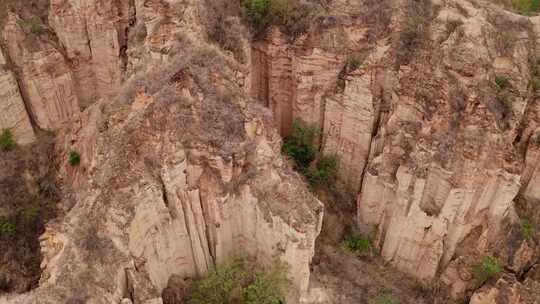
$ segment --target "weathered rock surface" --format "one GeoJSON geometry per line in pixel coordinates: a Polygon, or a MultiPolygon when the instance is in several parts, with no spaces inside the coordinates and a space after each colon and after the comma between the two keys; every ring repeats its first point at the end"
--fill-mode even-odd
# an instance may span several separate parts
{"type": "Polygon", "coordinates": [[[200,277],[216,264],[244,254],[265,263],[277,257],[289,263],[296,292],[321,303],[329,297],[314,289],[308,294],[309,264],[321,223],[322,208],[280,158],[279,137],[271,130],[274,125],[282,136],[289,136],[294,119],[301,119],[321,129],[320,151],[339,156],[339,175],[344,190],[357,197],[357,220],[360,230],[376,235],[375,245],[384,258],[400,270],[424,282],[440,279],[456,299],[472,294],[477,287],[470,268],[488,254],[497,256],[519,279],[506,275],[495,285],[486,285],[472,299],[472,303],[499,303],[504,296],[512,303],[527,303],[537,280],[532,275],[522,282],[522,275],[540,260],[538,232],[524,233],[523,219],[540,228],[539,124],[537,94],[533,84],[540,76],[537,43],[540,32],[540,17],[519,16],[487,3],[467,0],[327,1],[305,33],[294,39],[271,27],[266,38],[246,48],[247,66],[209,45],[202,19],[207,2],[200,0],[141,1],[51,0],[47,23],[40,34],[24,25],[18,15],[10,13],[3,35],[12,68],[1,70],[5,60],[0,53],[0,98],[0,128],[11,128],[21,143],[34,141],[33,129],[57,129],[65,151],[76,149],[82,153],[82,168],[65,167],[60,172],[75,203],[63,220],[50,225],[41,242],[44,253],[42,285],[31,293],[11,298],[9,303],[59,303],[74,300],[108,303],[127,298],[135,303],[157,303],[170,278],[200,277]],[[262,108],[246,101],[247,93],[274,115],[271,123],[262,108]]]}
{"type": "Polygon", "coordinates": [[[115,94],[122,81],[122,73],[126,63],[125,53],[127,49],[127,38],[129,24],[134,22],[135,14],[134,7],[130,5],[130,0],[116,1],[107,1],[103,2],[74,0],[72,1],[54,0],[50,2],[49,19],[50,26],[54,30],[66,52],[67,59],[72,63],[72,69],[78,97],[82,106],[87,106],[93,103],[100,97],[112,98],[115,94]]]}
{"type": "Polygon", "coordinates": [[[328,5],[333,15],[319,18],[306,35],[290,44],[275,34],[254,47],[251,96],[259,98],[273,110],[276,122],[283,135],[287,135],[293,120],[298,118],[322,128],[321,152],[340,156],[339,177],[351,192],[358,193],[358,224],[367,233],[377,228],[377,243],[383,257],[399,269],[427,282],[440,276],[457,298],[474,286],[469,269],[485,255],[495,254],[516,271],[522,271],[538,259],[536,242],[528,243],[520,232],[520,217],[531,217],[538,198],[536,194],[538,106],[536,94],[530,90],[529,82],[536,68],[537,51],[534,43],[538,38],[538,17],[529,18],[510,13],[493,6],[457,0],[444,2],[436,1],[366,1],[360,9],[365,12],[378,5],[379,12],[372,12],[374,19],[354,17],[354,5],[339,0],[328,5]],[[526,201],[527,208],[515,208],[518,200],[526,201]],[[508,80],[506,88],[495,84],[502,79],[508,80]],[[351,58],[355,58],[356,71],[349,68],[351,58]],[[425,26],[409,25],[413,19],[425,26]],[[383,22],[385,31],[375,30],[383,22]]]}
{"type": "Polygon", "coordinates": [[[539,302],[540,296],[539,288],[540,286],[540,273],[537,266],[528,272],[524,281],[519,281],[514,277],[510,275],[499,279],[494,286],[488,286],[484,287],[475,293],[471,299],[471,304],[500,304],[504,303],[513,304],[534,304],[539,302]]]}
{"type": "MultiPolygon", "coordinates": [[[[135,42],[140,51],[128,54],[132,71],[138,71],[126,85],[123,95],[114,102],[107,100],[90,106],[80,115],[75,111],[82,79],[87,79],[92,89],[92,77],[99,74],[96,69],[115,68],[117,46],[102,51],[105,58],[90,57],[83,41],[87,38],[104,47],[103,39],[115,31],[106,28],[95,37],[76,26],[57,36],[66,46],[67,58],[40,38],[37,42],[38,51],[30,52],[21,30],[16,26],[16,16],[11,16],[4,33],[9,42],[14,64],[22,69],[22,80],[25,90],[33,86],[41,89],[50,84],[48,95],[40,99],[40,93],[28,97],[39,128],[57,128],[63,122],[70,128],[62,128],[57,132],[67,151],[74,150],[81,152],[81,167],[72,168],[66,163],[60,174],[65,183],[65,204],[73,203],[61,221],[50,224],[41,239],[43,258],[40,286],[27,294],[3,297],[2,303],[68,303],[82,301],[97,303],[118,303],[123,300],[138,303],[159,303],[170,278],[195,278],[205,275],[211,267],[239,257],[251,258],[264,265],[279,259],[290,265],[291,292],[288,301],[295,304],[308,288],[310,271],[309,266],[322,222],[323,206],[309,191],[299,177],[280,156],[281,138],[272,129],[268,113],[261,107],[247,102],[241,87],[245,77],[235,69],[239,67],[212,47],[198,40],[196,23],[184,28],[182,16],[197,13],[191,2],[180,16],[170,7],[154,3],[141,9],[137,19],[141,27],[151,27],[147,39],[135,42]],[[175,54],[167,50],[175,46],[175,34],[188,28],[184,47],[175,54]],[[64,62],[73,56],[81,59],[80,71],[72,71],[64,62]],[[168,9],[169,21],[155,25],[155,16],[162,16],[168,9]],[[54,62],[56,68],[46,75],[45,66],[54,62]],[[57,92],[61,86],[70,90],[57,92]],[[47,107],[50,100],[56,107],[47,107]]],[[[92,5],[102,6],[97,11],[108,10],[108,5],[96,1],[71,3],[75,13],[64,11],[53,0],[52,21],[55,32],[63,31],[65,19],[93,12],[92,5]]],[[[106,81],[98,77],[96,84],[110,85],[119,79],[112,76],[106,81]]],[[[108,16],[91,22],[109,22],[108,16]]],[[[80,25],[90,20],[71,20],[80,25]]]]}
{"type": "Polygon", "coordinates": [[[35,139],[34,131],[32,126],[22,98],[19,89],[17,81],[13,73],[5,68],[6,61],[1,50],[0,51],[0,100],[3,100],[0,104],[0,130],[5,129],[11,130],[15,140],[20,144],[24,145],[33,142],[35,139]]]}
{"type": "Polygon", "coordinates": [[[80,112],[71,69],[65,59],[51,41],[47,40],[45,36],[33,33],[22,25],[24,21],[20,19],[14,14],[10,14],[8,21],[4,29],[4,37],[9,55],[13,63],[20,71],[20,85],[31,114],[40,129],[56,129],[80,112]]]}

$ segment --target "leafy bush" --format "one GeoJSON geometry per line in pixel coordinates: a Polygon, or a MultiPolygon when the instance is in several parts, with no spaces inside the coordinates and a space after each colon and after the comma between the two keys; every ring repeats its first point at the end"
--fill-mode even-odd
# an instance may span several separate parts
{"type": "Polygon", "coordinates": [[[40,207],[36,205],[30,205],[32,206],[27,206],[20,209],[19,212],[20,217],[26,225],[27,224],[31,224],[35,223],[39,216],[41,211],[40,207]]]}
{"type": "Polygon", "coordinates": [[[305,32],[309,26],[309,21],[314,11],[314,7],[299,0],[242,0],[241,3],[244,17],[256,32],[260,32],[272,25],[277,25],[281,26],[285,33],[289,34],[293,38],[305,32]]]}
{"type": "Polygon", "coordinates": [[[192,291],[191,298],[187,303],[191,304],[279,304],[284,303],[285,296],[288,284],[287,273],[286,267],[280,263],[276,263],[267,271],[262,271],[258,270],[244,262],[237,261],[231,264],[218,267],[210,272],[208,276],[195,283],[192,291]]]}
{"type": "Polygon", "coordinates": [[[535,92],[539,91],[540,89],[540,77],[533,77],[529,82],[529,87],[535,92]]]}
{"type": "Polygon", "coordinates": [[[319,155],[316,146],[316,140],[320,133],[318,129],[307,124],[300,120],[293,121],[293,130],[291,135],[284,140],[282,151],[294,160],[297,170],[304,174],[311,185],[315,187],[326,185],[331,185],[335,180],[337,176],[337,170],[338,158],[334,156],[319,155]]]}
{"type": "Polygon", "coordinates": [[[77,166],[79,165],[81,161],[81,157],[79,153],[76,151],[72,151],[69,153],[69,157],[68,161],[71,166],[77,166]]]}
{"type": "Polygon", "coordinates": [[[271,0],[245,0],[241,2],[245,12],[245,16],[250,23],[254,26],[258,28],[265,25],[270,22],[271,14],[271,0]]]}
{"type": "Polygon", "coordinates": [[[475,277],[478,281],[481,284],[501,273],[503,269],[502,265],[499,259],[495,257],[491,256],[486,256],[480,264],[474,265],[472,270],[475,277]]]}
{"type": "Polygon", "coordinates": [[[0,217],[0,236],[9,236],[14,234],[16,230],[16,227],[14,223],[8,219],[3,217],[0,217]]]}
{"type": "Polygon", "coordinates": [[[522,235],[524,239],[530,239],[534,236],[535,232],[535,229],[533,225],[529,220],[525,219],[524,218],[521,222],[521,227],[522,235]]]}
{"type": "Polygon", "coordinates": [[[503,75],[499,75],[495,77],[495,83],[500,90],[504,90],[506,88],[510,87],[510,82],[507,76],[503,75]]]}
{"type": "Polygon", "coordinates": [[[295,120],[293,123],[293,130],[291,135],[284,140],[284,144],[282,148],[283,152],[294,160],[297,167],[300,171],[305,171],[314,160],[316,158],[317,152],[315,148],[315,142],[320,133],[317,128],[309,126],[300,120],[295,120]]]}
{"type": "Polygon", "coordinates": [[[335,156],[322,156],[316,163],[316,164],[308,169],[305,173],[308,180],[312,186],[319,186],[331,184],[337,176],[337,168],[338,158],[335,156]]]}
{"type": "Polygon", "coordinates": [[[392,294],[385,293],[383,294],[382,294],[369,301],[370,304],[397,304],[399,303],[392,294]]]}
{"type": "Polygon", "coordinates": [[[371,247],[371,242],[369,239],[357,234],[353,234],[346,236],[342,244],[343,248],[348,251],[357,255],[360,256],[367,254],[371,247]]]}
{"type": "Polygon", "coordinates": [[[31,33],[37,35],[39,35],[45,32],[45,27],[43,26],[38,18],[35,17],[28,20],[20,20],[18,21],[18,25],[24,28],[29,28],[31,33]]]}
{"type": "Polygon", "coordinates": [[[360,60],[356,56],[352,56],[347,59],[346,69],[347,67],[347,72],[350,73],[360,68],[361,64],[360,60]]]}
{"type": "Polygon", "coordinates": [[[0,136],[0,149],[4,151],[9,151],[13,149],[16,145],[13,135],[10,130],[6,129],[5,128],[0,136]]]}
{"type": "Polygon", "coordinates": [[[495,0],[495,2],[496,2],[503,5],[508,8],[515,10],[520,13],[525,15],[529,15],[536,12],[540,11],[540,0],[495,0]]]}
{"type": "Polygon", "coordinates": [[[420,0],[418,1],[410,1],[406,12],[407,16],[403,25],[403,29],[400,33],[397,50],[397,64],[400,65],[409,63],[415,53],[423,43],[425,34],[429,26],[428,21],[431,14],[431,4],[429,0],[420,0]]]}

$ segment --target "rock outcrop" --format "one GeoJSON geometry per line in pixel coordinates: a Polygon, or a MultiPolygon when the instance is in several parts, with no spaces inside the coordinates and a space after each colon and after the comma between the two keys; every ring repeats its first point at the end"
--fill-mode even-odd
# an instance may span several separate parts
{"type": "Polygon", "coordinates": [[[487,4],[478,6],[468,1],[444,1],[368,1],[356,7],[345,1],[335,1],[328,5],[330,15],[318,18],[307,34],[291,43],[273,33],[265,42],[254,45],[252,95],[262,100],[273,112],[282,134],[286,136],[294,119],[300,119],[322,129],[321,152],[338,155],[340,178],[347,190],[358,195],[358,225],[366,233],[377,232],[377,243],[383,257],[399,269],[427,282],[439,277],[449,286],[454,297],[461,297],[473,286],[470,268],[485,255],[496,254],[518,273],[538,260],[537,254],[523,255],[523,248],[529,246],[529,252],[538,252],[536,242],[529,243],[520,233],[520,217],[530,217],[534,212],[533,202],[524,210],[515,207],[519,200],[536,202],[535,170],[537,127],[537,97],[530,85],[537,67],[538,17],[524,17],[487,4]],[[366,18],[355,15],[356,9],[370,13],[370,9],[379,8],[366,18]],[[267,71],[259,71],[261,62],[267,71]]]}
{"type": "Polygon", "coordinates": [[[12,62],[20,71],[20,86],[31,114],[37,126],[42,129],[56,130],[80,112],[79,105],[71,69],[56,45],[41,32],[46,30],[34,20],[32,24],[28,25],[16,15],[10,14],[3,33],[9,56],[12,62]]]}
{"type": "MultiPolygon", "coordinates": [[[[234,37],[221,51],[204,18],[211,17],[207,0],[153,0],[50,0],[47,20],[9,12],[3,32],[6,59],[0,52],[0,129],[10,129],[22,145],[35,141],[34,130],[56,130],[63,158],[72,150],[81,153],[81,167],[63,166],[59,174],[63,183],[65,216],[49,225],[42,239],[43,273],[39,288],[27,294],[7,297],[7,303],[75,303],[86,300],[95,303],[158,303],[170,279],[197,278],[219,263],[244,255],[265,264],[277,258],[291,265],[292,303],[308,293],[311,260],[322,219],[323,208],[280,155],[280,138],[290,135],[293,121],[299,119],[322,130],[317,142],[322,154],[338,156],[340,189],[356,197],[358,230],[375,237],[374,245],[386,261],[422,282],[441,281],[456,300],[474,294],[471,303],[529,303],[539,279],[527,274],[540,258],[538,234],[534,227],[540,227],[538,158],[540,138],[537,96],[540,84],[540,62],[537,45],[540,29],[540,18],[517,15],[493,4],[469,0],[409,0],[319,1],[305,28],[292,37],[285,26],[271,26],[263,39],[248,40],[248,31],[239,21],[240,11],[228,17],[225,7],[217,19],[229,28],[221,28],[222,40],[234,37]],[[506,268],[503,277],[478,289],[471,267],[490,254],[497,257],[506,268]],[[228,37],[231,28],[240,32],[228,37]]],[[[311,295],[322,303],[326,295],[312,290],[311,295]]]]}
{"type": "Polygon", "coordinates": [[[243,89],[245,77],[240,66],[200,39],[202,28],[195,22],[185,26],[183,16],[196,16],[195,3],[179,4],[172,8],[162,3],[141,6],[134,26],[149,30],[146,38],[132,41],[133,48],[123,62],[119,56],[119,48],[127,43],[114,40],[125,20],[114,19],[118,11],[99,1],[71,3],[52,1],[49,21],[66,51],[44,36],[35,37],[31,52],[27,34],[18,25],[16,15],[11,15],[4,31],[14,65],[21,69],[21,82],[37,126],[43,129],[57,129],[57,137],[64,151],[80,151],[81,167],[70,167],[66,159],[60,174],[63,181],[65,213],[61,220],[49,224],[41,239],[43,258],[40,286],[27,294],[4,296],[3,303],[70,303],[81,301],[96,303],[118,303],[125,300],[140,303],[161,303],[161,294],[171,278],[198,278],[217,265],[242,257],[256,260],[261,266],[280,260],[290,266],[291,290],[288,301],[294,304],[309,289],[309,265],[322,224],[323,206],[309,191],[299,176],[281,156],[281,138],[272,128],[268,110],[248,102],[243,89]],[[115,86],[123,69],[118,66],[122,62],[128,64],[131,77],[121,90],[115,86]],[[122,93],[113,100],[97,101],[98,94],[115,91],[122,93]],[[108,12],[100,19],[91,19],[95,12],[108,12]],[[115,70],[106,78],[98,76],[108,69],[115,70]],[[78,112],[79,102],[87,107],[83,113],[78,112]],[[181,32],[184,45],[178,46],[181,32]],[[80,94],[87,89],[90,95],[80,94]],[[76,26],[68,28],[72,20],[76,26]],[[73,59],[81,60],[73,66],[73,59]],[[185,10],[176,10],[185,4],[185,10]],[[168,19],[159,21],[166,14],[168,19]]]}
{"type": "Polygon", "coordinates": [[[521,281],[512,276],[505,276],[496,282],[495,286],[486,286],[475,293],[471,299],[471,304],[500,304],[504,303],[515,304],[532,304],[537,303],[540,298],[539,287],[540,273],[537,267],[530,270],[526,276],[525,280],[521,281]]]}
{"type": "Polygon", "coordinates": [[[35,137],[33,128],[23,100],[21,96],[17,80],[12,72],[6,68],[7,62],[1,50],[0,51],[0,99],[2,102],[0,105],[0,130],[7,129],[11,131],[15,139],[18,143],[23,145],[31,143],[35,140],[35,137]]]}

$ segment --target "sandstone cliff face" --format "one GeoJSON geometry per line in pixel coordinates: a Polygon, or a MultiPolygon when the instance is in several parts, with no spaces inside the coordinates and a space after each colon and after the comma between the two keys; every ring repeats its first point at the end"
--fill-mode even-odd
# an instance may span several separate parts
{"type": "Polygon", "coordinates": [[[487,286],[478,291],[472,298],[470,304],[487,304],[510,303],[530,304],[537,303],[540,298],[540,294],[538,292],[538,284],[539,276],[538,267],[537,267],[530,270],[527,278],[523,281],[519,281],[512,277],[504,277],[497,281],[496,286],[487,286]]]}
{"type": "MultiPolygon", "coordinates": [[[[335,1],[330,4],[330,15],[319,18],[308,34],[289,44],[275,34],[255,46],[252,95],[262,99],[273,110],[277,125],[285,137],[293,120],[298,118],[322,128],[321,152],[340,156],[340,178],[350,191],[358,194],[358,224],[366,233],[375,229],[382,256],[398,268],[426,282],[440,276],[455,297],[460,297],[475,284],[469,269],[482,255],[497,254],[518,274],[538,261],[538,245],[520,236],[520,217],[531,217],[538,198],[534,193],[537,126],[537,105],[535,92],[531,91],[530,82],[536,68],[538,29],[538,17],[529,18],[509,13],[488,4],[478,5],[468,1],[382,1],[372,19],[354,15],[354,5],[345,1],[335,1]],[[358,62],[358,70],[348,69],[352,55],[358,62]],[[378,32],[376,26],[385,23],[386,31],[378,32]],[[519,200],[529,207],[519,207],[519,200]],[[261,61],[266,71],[260,72],[261,61]],[[501,78],[508,82],[500,86],[501,78]]],[[[376,5],[367,0],[359,9],[367,11],[376,5]]]]}
{"type": "MultiPolygon", "coordinates": [[[[82,152],[82,168],[72,168],[65,164],[59,175],[64,182],[66,216],[50,225],[42,238],[43,272],[40,287],[28,294],[6,298],[9,303],[117,302],[125,298],[138,303],[159,303],[161,292],[174,274],[184,278],[204,275],[213,266],[238,256],[248,256],[266,264],[276,257],[290,264],[294,292],[290,299],[293,303],[308,291],[310,262],[321,226],[322,207],[280,157],[280,140],[273,127],[284,137],[290,134],[293,120],[301,119],[321,129],[320,151],[339,156],[339,176],[344,190],[357,197],[357,225],[362,231],[376,235],[375,244],[382,257],[400,270],[424,282],[440,280],[457,299],[473,292],[477,287],[470,267],[486,255],[497,255],[508,273],[495,284],[490,282],[475,293],[471,303],[527,303],[538,279],[528,270],[538,264],[540,253],[537,235],[523,237],[522,218],[540,226],[537,160],[540,156],[537,93],[531,84],[538,75],[539,62],[536,43],[540,32],[540,17],[521,17],[493,5],[466,0],[436,1],[389,0],[327,1],[305,34],[292,38],[272,27],[264,40],[253,41],[248,49],[243,34],[240,48],[248,64],[209,45],[203,17],[209,5],[205,1],[81,0],[51,0],[47,20],[41,20],[41,30],[29,29],[27,16],[10,13],[3,34],[6,56],[0,56],[0,128],[12,129],[19,144],[35,141],[34,129],[56,129],[64,158],[70,149],[82,152]]],[[[317,297],[320,303],[332,301],[323,293],[317,297]]]]}
{"type": "Polygon", "coordinates": [[[52,42],[43,35],[38,35],[27,28],[23,20],[11,13],[3,32],[9,55],[14,65],[20,70],[20,86],[25,95],[25,99],[37,126],[42,129],[56,129],[79,113],[78,98],[76,94],[72,72],[63,55],[52,42]]]}
{"type": "Polygon", "coordinates": [[[67,59],[70,61],[77,92],[81,106],[87,106],[93,103],[98,97],[105,97],[110,98],[114,96],[122,79],[122,73],[125,66],[125,53],[127,49],[127,37],[129,24],[135,21],[135,9],[129,0],[100,2],[75,0],[73,1],[55,0],[50,3],[49,17],[48,21],[52,29],[57,34],[59,41],[65,50],[67,59]]]}
{"type": "Polygon", "coordinates": [[[82,158],[81,167],[70,167],[66,160],[59,174],[63,182],[65,215],[58,221],[49,224],[41,239],[43,259],[40,286],[27,294],[6,296],[0,300],[4,303],[119,303],[122,299],[138,303],[161,303],[161,294],[173,274],[182,278],[194,278],[205,275],[209,269],[238,257],[254,259],[262,266],[278,259],[290,265],[291,292],[288,300],[294,304],[308,289],[310,271],[309,266],[322,222],[323,207],[280,155],[281,138],[271,127],[269,113],[260,106],[248,103],[242,88],[245,82],[241,67],[202,40],[201,27],[196,19],[199,3],[134,3],[87,1],[52,1],[49,16],[50,27],[58,37],[58,44],[46,36],[32,37],[17,25],[17,16],[11,15],[4,31],[14,65],[20,69],[21,90],[28,95],[25,99],[40,129],[58,129],[57,136],[65,154],[71,150],[80,151],[82,158]],[[123,55],[128,19],[137,33],[133,33],[132,49],[123,55]],[[131,76],[122,90],[118,87],[125,67],[131,76]],[[98,97],[121,91],[119,97],[98,101],[98,97]],[[136,20],[128,18],[137,8],[136,20]],[[88,108],[79,114],[79,106],[88,108]]]}
{"type": "Polygon", "coordinates": [[[35,139],[34,131],[30,121],[29,116],[26,110],[25,105],[20,93],[18,84],[13,72],[12,72],[6,68],[7,62],[1,50],[0,51],[0,99],[4,101],[0,106],[0,130],[7,129],[11,130],[14,137],[17,138],[20,144],[28,144],[34,141],[35,139]]]}

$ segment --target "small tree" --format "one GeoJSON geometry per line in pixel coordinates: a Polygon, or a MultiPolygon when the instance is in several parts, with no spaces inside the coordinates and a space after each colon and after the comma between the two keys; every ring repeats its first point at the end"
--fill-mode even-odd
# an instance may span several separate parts
{"type": "Polygon", "coordinates": [[[16,144],[12,132],[8,129],[4,129],[1,134],[0,137],[0,149],[4,151],[9,151],[15,148],[16,144]]]}
{"type": "Polygon", "coordinates": [[[495,257],[491,256],[486,256],[480,264],[474,265],[472,270],[476,278],[480,284],[482,284],[502,272],[503,268],[501,263],[499,259],[495,257]]]}

